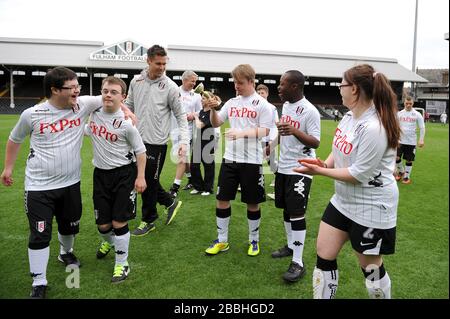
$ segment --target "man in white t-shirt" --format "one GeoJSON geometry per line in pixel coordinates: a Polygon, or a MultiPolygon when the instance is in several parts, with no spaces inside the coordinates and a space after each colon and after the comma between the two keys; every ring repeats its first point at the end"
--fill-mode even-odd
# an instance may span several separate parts
{"type": "Polygon", "coordinates": [[[171,131],[170,135],[172,142],[172,155],[176,157],[178,161],[177,165],[175,178],[169,192],[172,196],[176,197],[182,181],[183,173],[188,178],[188,182],[183,189],[188,190],[192,188],[192,184],[189,160],[193,137],[193,127],[195,120],[195,116],[202,108],[201,97],[199,93],[194,93],[193,89],[195,86],[198,79],[198,75],[194,71],[188,70],[182,74],[182,84],[179,88],[180,92],[180,102],[186,113],[188,124],[189,143],[188,144],[186,154],[184,157],[179,157],[177,153],[179,146],[180,139],[178,126],[174,115],[171,116],[171,131]]]}
{"type": "Polygon", "coordinates": [[[271,254],[273,258],[292,257],[288,270],[283,274],[283,279],[288,282],[295,282],[302,278],[306,272],[303,260],[303,253],[306,235],[306,221],[305,217],[312,180],[312,176],[294,172],[294,168],[298,167],[298,159],[315,159],[315,149],[319,147],[320,141],[320,115],[316,107],[305,98],[303,93],[305,78],[301,71],[291,70],[282,75],[278,88],[279,96],[284,103],[281,118],[277,125],[279,134],[280,152],[275,183],[275,206],[283,210],[283,217],[287,240],[286,245],[271,254]]]}
{"type": "MultiPolygon", "coordinates": [[[[278,134],[276,124],[279,120],[278,112],[276,107],[273,104],[269,103],[269,105],[272,111],[273,117],[273,125],[270,129],[269,135],[262,138],[261,137],[263,149],[265,149],[265,151],[267,158],[266,158],[272,172],[275,173],[277,168],[277,161],[276,150],[270,150],[270,148],[267,148],[270,142],[277,138],[278,134]]],[[[263,84],[259,84],[256,88],[256,92],[261,96],[267,100],[269,95],[269,88],[263,84]]],[[[274,199],[274,193],[268,193],[267,197],[274,199]]],[[[274,178],[269,186],[275,187],[275,183],[274,178]]]]}
{"type": "Polygon", "coordinates": [[[103,107],[91,114],[86,130],[91,138],[94,154],[92,163],[95,167],[93,175],[93,195],[95,219],[100,235],[103,240],[97,252],[97,259],[104,258],[114,247],[115,255],[115,264],[111,283],[121,282],[127,278],[130,271],[128,256],[130,236],[128,221],[136,217],[136,192],[141,193],[146,189],[145,175],[146,155],[146,149],[138,130],[131,122],[125,120],[123,111],[119,108],[126,96],[126,83],[121,79],[113,76],[109,76],[102,80],[102,91],[103,107]]]}
{"type": "Polygon", "coordinates": [[[445,110],[440,116],[440,121],[445,127],[447,119],[447,113],[446,115],[445,110]]]}
{"type": "Polygon", "coordinates": [[[404,104],[405,108],[398,112],[398,118],[400,123],[401,133],[399,144],[397,151],[396,163],[397,169],[395,176],[397,181],[402,180],[402,184],[410,184],[411,182],[410,176],[411,174],[413,162],[415,160],[416,146],[417,144],[421,149],[424,145],[425,129],[424,120],[421,114],[413,108],[414,103],[413,98],[409,96],[405,98],[404,104]],[[419,142],[417,143],[416,126],[418,126],[420,131],[419,142]],[[403,166],[402,159],[405,159],[405,166],[403,166]]]}
{"type": "Polygon", "coordinates": [[[27,109],[22,113],[18,122],[10,134],[5,153],[5,166],[1,176],[2,183],[6,186],[11,186],[13,182],[12,173],[19,150],[26,137],[30,135],[30,151],[27,161],[25,176],[25,207],[30,228],[28,251],[30,273],[33,279],[31,298],[46,298],[47,282],[46,274],[50,251],[49,247],[52,233],[52,220],[55,215],[58,228],[58,239],[60,243],[60,251],[57,259],[67,266],[80,267],[80,262],[73,252],[74,239],[79,230],[82,207],[80,188],[81,160],[80,152],[83,138],[84,124],[90,113],[102,106],[101,96],[94,97],[86,96],[79,97],[81,88],[76,73],[64,67],[56,67],[48,72],[44,77],[44,88],[47,101],[27,109]]]}
{"type": "Polygon", "coordinates": [[[210,117],[212,126],[217,127],[221,125],[228,119],[230,128],[225,131],[225,151],[219,174],[217,191],[216,216],[218,238],[204,251],[209,255],[215,255],[229,249],[228,238],[228,227],[231,215],[231,205],[230,201],[235,199],[238,186],[241,185],[241,201],[246,203],[249,232],[249,247],[247,252],[248,256],[256,256],[260,253],[259,238],[259,230],[261,215],[259,204],[265,201],[264,176],[262,171],[263,153],[260,138],[267,135],[272,125],[272,113],[267,101],[255,92],[255,71],[249,64],[240,64],[232,70],[232,75],[238,96],[227,101],[218,113],[215,109],[211,110],[210,117]]]}

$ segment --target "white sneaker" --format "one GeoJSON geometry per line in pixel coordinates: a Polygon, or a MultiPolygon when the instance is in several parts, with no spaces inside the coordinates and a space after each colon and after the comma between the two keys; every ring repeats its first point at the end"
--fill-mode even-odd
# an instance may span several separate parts
{"type": "Polygon", "coordinates": [[[270,184],[269,186],[271,187],[275,187],[275,180],[273,180],[270,184]]]}
{"type": "Polygon", "coordinates": [[[201,192],[195,189],[194,189],[189,193],[192,195],[196,195],[200,193],[201,192]]]}
{"type": "Polygon", "coordinates": [[[275,194],[271,193],[269,193],[268,192],[267,197],[273,200],[275,200],[275,194]]]}
{"type": "Polygon", "coordinates": [[[200,194],[203,196],[208,196],[212,193],[205,191],[200,194]]]}

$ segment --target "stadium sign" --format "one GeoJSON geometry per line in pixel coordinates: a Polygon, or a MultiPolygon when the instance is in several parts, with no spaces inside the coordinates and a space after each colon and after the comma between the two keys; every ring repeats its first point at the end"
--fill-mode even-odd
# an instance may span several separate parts
{"type": "Polygon", "coordinates": [[[129,62],[146,62],[147,56],[147,48],[140,44],[130,40],[126,40],[109,46],[106,46],[90,54],[90,60],[108,61],[129,62]]]}

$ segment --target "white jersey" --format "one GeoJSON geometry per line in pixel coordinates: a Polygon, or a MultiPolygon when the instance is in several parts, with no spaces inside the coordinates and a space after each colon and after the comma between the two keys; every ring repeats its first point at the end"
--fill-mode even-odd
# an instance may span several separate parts
{"type": "Polygon", "coordinates": [[[410,112],[405,109],[401,110],[397,114],[400,123],[401,133],[400,140],[400,144],[411,145],[417,145],[417,140],[416,127],[418,126],[420,130],[420,137],[422,140],[425,134],[425,129],[424,120],[421,114],[413,108],[410,112]]]}
{"type": "MultiPolygon", "coordinates": [[[[272,112],[267,101],[255,92],[248,97],[238,96],[227,101],[218,114],[219,118],[224,122],[228,119],[231,128],[243,131],[254,128],[266,128],[270,129],[273,121],[272,116],[272,112]]],[[[261,145],[260,138],[241,138],[234,140],[230,140],[226,139],[224,159],[241,163],[262,164],[263,158],[263,151],[261,145]]]]}
{"type": "Polygon", "coordinates": [[[440,119],[441,123],[446,123],[447,119],[447,115],[446,113],[442,113],[440,116],[440,119]]]}
{"type": "Polygon", "coordinates": [[[335,168],[348,168],[349,173],[360,183],[354,184],[335,180],[335,193],[331,199],[331,203],[343,214],[350,219],[363,226],[382,229],[388,229],[396,226],[398,199],[399,195],[397,186],[393,174],[395,166],[396,150],[388,147],[386,132],[382,124],[379,120],[374,105],[356,120],[351,111],[346,113],[336,129],[332,147],[335,168]]]}
{"type": "Polygon", "coordinates": [[[88,134],[91,138],[94,152],[94,156],[92,162],[95,167],[106,170],[124,166],[136,161],[135,154],[140,154],[146,152],[146,149],[137,128],[129,121],[125,120],[122,110],[112,113],[106,112],[102,109],[92,113],[87,127],[88,134]]]}
{"type": "Polygon", "coordinates": [[[272,116],[273,122],[268,135],[264,137],[261,138],[262,142],[269,142],[274,140],[278,135],[278,131],[276,125],[276,124],[279,120],[278,112],[276,107],[273,104],[269,103],[268,102],[269,108],[270,106],[272,112],[272,116]]]}
{"type": "MultiPolygon", "coordinates": [[[[285,102],[283,106],[280,122],[289,123],[297,129],[315,138],[320,141],[320,114],[314,105],[309,102],[306,98],[302,98],[302,99],[294,103],[285,102]]],[[[302,165],[298,163],[298,159],[309,158],[314,158],[316,157],[314,149],[306,146],[298,140],[295,136],[291,135],[292,136],[280,136],[280,154],[278,164],[278,172],[287,175],[303,175],[293,171],[293,169],[302,165]]],[[[306,175],[304,175],[310,177],[312,176],[306,175]]]]}
{"type": "Polygon", "coordinates": [[[80,151],[82,144],[85,121],[89,114],[102,106],[101,96],[82,96],[77,99],[77,105],[72,109],[58,109],[47,101],[27,109],[22,113],[18,122],[10,134],[9,138],[12,142],[21,144],[28,135],[30,135],[30,153],[28,157],[25,173],[25,191],[41,191],[61,188],[70,186],[80,181],[81,161],[80,151]]]}

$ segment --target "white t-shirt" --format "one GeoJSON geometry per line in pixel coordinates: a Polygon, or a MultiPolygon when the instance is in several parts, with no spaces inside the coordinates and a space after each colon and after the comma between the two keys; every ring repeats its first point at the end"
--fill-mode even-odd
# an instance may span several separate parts
{"type": "Polygon", "coordinates": [[[77,105],[72,109],[58,109],[47,101],[27,109],[22,113],[18,122],[10,134],[9,138],[12,142],[21,144],[28,135],[30,135],[30,153],[28,157],[25,173],[25,191],[39,191],[56,189],[70,186],[80,181],[81,161],[80,151],[82,144],[85,121],[89,114],[102,106],[101,96],[82,96],[77,99],[77,105]]]}
{"type": "Polygon", "coordinates": [[[447,118],[447,114],[446,113],[442,113],[440,117],[441,124],[442,123],[446,123],[447,118]]]}
{"type": "Polygon", "coordinates": [[[108,113],[101,109],[92,113],[87,128],[88,134],[91,138],[94,152],[94,156],[92,162],[95,167],[106,170],[124,166],[136,161],[135,154],[140,154],[146,152],[146,148],[136,127],[132,125],[131,121],[125,121],[124,114],[121,109],[114,113],[108,113]]]}
{"type": "MultiPolygon", "coordinates": [[[[254,128],[272,128],[273,114],[268,102],[255,92],[248,97],[238,96],[227,101],[218,114],[219,118],[224,122],[228,119],[231,128],[243,131],[254,128]]],[[[240,138],[235,140],[230,140],[226,139],[225,146],[225,150],[224,159],[241,163],[262,164],[263,158],[263,151],[261,145],[260,138],[240,138]]]]}
{"type": "Polygon", "coordinates": [[[331,199],[331,203],[343,214],[360,225],[373,228],[388,229],[396,226],[398,201],[399,193],[393,174],[395,166],[396,150],[388,147],[386,132],[378,118],[374,105],[356,120],[351,111],[346,113],[336,129],[332,147],[335,168],[348,168],[350,174],[361,183],[355,184],[339,181],[335,181],[335,193],[331,199]]]}
{"type": "MultiPolygon", "coordinates": [[[[185,91],[180,85],[179,89],[180,93],[180,101],[183,108],[186,114],[186,115],[194,112],[198,113],[202,108],[201,98],[200,94],[195,93],[191,90],[192,91],[185,91]]],[[[172,112],[171,117],[171,133],[170,135],[173,142],[179,140],[179,131],[175,116],[174,116],[172,112]]],[[[193,136],[193,127],[195,124],[195,120],[191,121],[188,121],[189,139],[192,140],[193,136]]]]}
{"type": "Polygon", "coordinates": [[[424,120],[421,114],[413,108],[408,112],[405,108],[397,113],[401,129],[400,144],[411,145],[416,145],[417,141],[416,126],[418,126],[420,130],[420,136],[422,140],[425,133],[425,129],[424,120]]]}
{"type": "MultiPolygon", "coordinates": [[[[285,123],[289,123],[299,130],[315,138],[320,141],[320,115],[316,107],[309,102],[306,98],[304,98],[294,103],[284,102],[280,122],[285,123]]],[[[293,169],[302,165],[298,163],[298,159],[307,158],[316,158],[315,150],[306,146],[298,140],[295,136],[291,135],[292,136],[280,136],[280,154],[278,164],[278,172],[287,175],[304,175],[294,172],[293,169]]],[[[305,176],[311,177],[312,176],[306,175],[305,176]]]]}

